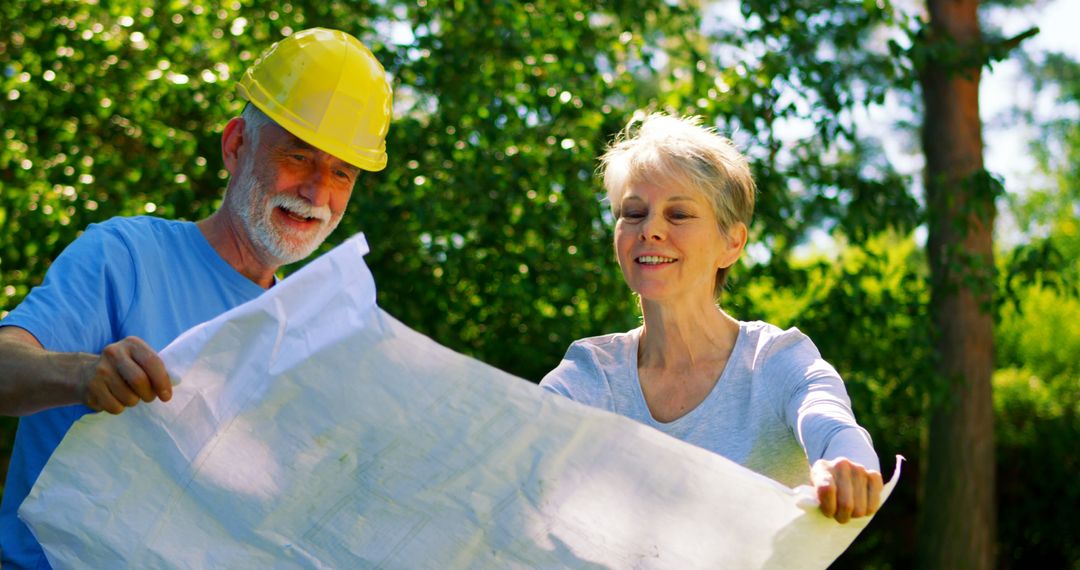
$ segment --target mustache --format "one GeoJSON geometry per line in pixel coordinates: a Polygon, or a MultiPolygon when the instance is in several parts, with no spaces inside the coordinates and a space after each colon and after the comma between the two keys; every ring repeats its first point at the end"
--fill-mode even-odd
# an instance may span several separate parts
{"type": "Polygon", "coordinates": [[[268,205],[272,208],[280,207],[294,214],[309,218],[317,219],[322,222],[330,222],[332,215],[329,205],[325,205],[316,207],[304,200],[295,196],[283,194],[275,194],[269,198],[268,205]]]}

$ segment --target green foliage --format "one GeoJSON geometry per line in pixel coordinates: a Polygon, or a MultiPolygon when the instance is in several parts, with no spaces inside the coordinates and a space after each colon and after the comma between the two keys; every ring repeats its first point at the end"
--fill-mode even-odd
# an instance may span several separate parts
{"type": "MultiPolygon", "coordinates": [[[[887,160],[880,144],[859,134],[852,113],[913,84],[917,54],[897,42],[915,26],[887,2],[840,0],[832,2],[745,0],[738,20],[722,20],[697,2],[540,0],[526,3],[430,0],[365,3],[178,0],[170,3],[21,0],[0,5],[0,313],[12,309],[43,276],[48,264],[87,224],[117,215],[146,214],[195,220],[215,210],[225,183],[219,148],[222,126],[243,107],[233,87],[240,73],[271,42],[297,30],[318,25],[345,29],[369,45],[394,79],[395,107],[386,171],[361,177],[342,225],[323,251],[358,230],[367,233],[381,305],[409,325],[449,346],[534,381],[553,368],[572,339],[636,326],[636,307],[612,256],[610,214],[594,174],[596,155],[638,109],[702,115],[734,139],[751,158],[760,193],[752,240],[767,246],[768,257],[740,267],[723,305],[736,316],[802,328],[846,378],[856,411],[886,459],[899,452],[909,458],[904,485],[839,566],[907,567],[910,561],[923,413],[935,381],[926,262],[910,234],[926,217],[907,180],[887,160]],[[793,252],[813,228],[826,228],[844,247],[838,259],[795,260],[793,252]],[[797,141],[783,135],[792,125],[808,127],[797,141]]],[[[1044,313],[1056,311],[1062,289],[1031,286],[1054,283],[1044,261],[1080,258],[1074,181],[1016,205],[1036,225],[1052,225],[1051,246],[1008,253],[1000,276],[1010,295],[1000,307],[1002,364],[1038,381],[1037,395],[1005,377],[998,408],[1011,460],[1036,454],[1040,440],[1017,426],[1037,417],[1038,434],[1064,434],[1065,409],[1043,407],[1046,392],[1059,397],[1075,374],[1063,351],[1053,352],[1044,313]]],[[[1046,147],[1043,162],[1064,180],[1076,181],[1078,161],[1046,147]]],[[[14,421],[0,418],[0,457],[7,457],[14,421]]],[[[1080,133],[1063,122],[1064,144],[1076,159],[1080,133]]],[[[1021,529],[1005,526],[1003,544],[1020,545],[1021,529]]],[[[1072,74],[1064,59],[1052,69],[1072,74]]]]}
{"type": "Polygon", "coordinates": [[[1080,363],[1075,356],[1080,353],[1080,298],[1062,294],[1053,289],[1032,285],[1022,292],[1020,305],[1003,307],[995,339],[998,365],[1004,369],[1024,369],[1056,393],[1060,404],[1080,403],[1080,363]]]}
{"type": "MultiPolygon", "coordinates": [[[[1075,484],[1079,462],[1075,444],[1080,438],[1080,401],[1077,387],[1080,383],[1075,363],[1071,363],[1072,372],[1053,382],[1046,381],[1026,368],[1004,368],[995,373],[994,384],[997,442],[997,476],[999,504],[999,568],[1077,568],[1080,564],[1080,544],[1069,530],[1076,527],[1076,505],[1080,503],[1080,491],[1075,484]]],[[[1069,355],[1075,361],[1077,332],[1075,324],[1071,333],[1073,338],[1063,344],[1074,349],[1069,355]]]]}
{"type": "Polygon", "coordinates": [[[395,122],[388,144],[393,157],[381,184],[358,188],[345,231],[364,230],[374,242],[370,262],[380,287],[380,304],[409,324],[452,347],[534,380],[548,371],[571,339],[601,332],[608,326],[629,328],[633,314],[630,297],[612,264],[610,227],[602,222],[606,208],[592,179],[595,157],[628,117],[639,77],[628,71],[640,65],[642,45],[678,21],[693,27],[693,18],[663,4],[644,7],[626,20],[616,5],[594,9],[578,3],[492,4],[428,2],[424,7],[402,11],[415,39],[398,47],[392,63],[403,118],[395,122]]]}

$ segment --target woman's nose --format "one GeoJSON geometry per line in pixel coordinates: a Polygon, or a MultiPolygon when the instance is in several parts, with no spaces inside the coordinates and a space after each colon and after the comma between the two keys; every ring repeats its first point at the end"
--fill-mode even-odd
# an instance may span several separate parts
{"type": "Polygon", "coordinates": [[[653,240],[663,240],[666,232],[664,220],[659,216],[649,214],[641,223],[641,228],[640,239],[644,241],[653,240]]]}

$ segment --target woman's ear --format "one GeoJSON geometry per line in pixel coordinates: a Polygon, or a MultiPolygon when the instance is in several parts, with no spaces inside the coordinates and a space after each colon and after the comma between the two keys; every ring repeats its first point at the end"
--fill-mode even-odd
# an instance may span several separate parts
{"type": "Polygon", "coordinates": [[[737,222],[721,233],[724,240],[724,248],[720,255],[718,268],[732,267],[739,258],[747,242],[748,236],[748,231],[746,225],[741,222],[737,222]]]}

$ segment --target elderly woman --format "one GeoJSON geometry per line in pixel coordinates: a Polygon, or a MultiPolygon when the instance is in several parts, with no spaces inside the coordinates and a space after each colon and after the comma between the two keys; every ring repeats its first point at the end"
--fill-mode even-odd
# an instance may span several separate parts
{"type": "Polygon", "coordinates": [[[783,330],[764,322],[742,322],[727,314],[717,303],[729,270],[742,254],[754,205],[755,186],[746,160],[727,139],[699,125],[698,120],[651,115],[634,135],[630,126],[602,156],[603,179],[616,221],[614,247],[625,281],[639,297],[644,325],[631,331],[578,340],[570,346],[562,363],[542,380],[541,386],[577,401],[623,415],[721,455],[789,486],[811,484],[816,488],[822,512],[842,523],[877,511],[882,483],[878,460],[868,433],[856,423],[843,382],[833,367],[823,360],[812,340],[794,328],[783,330]]]}

